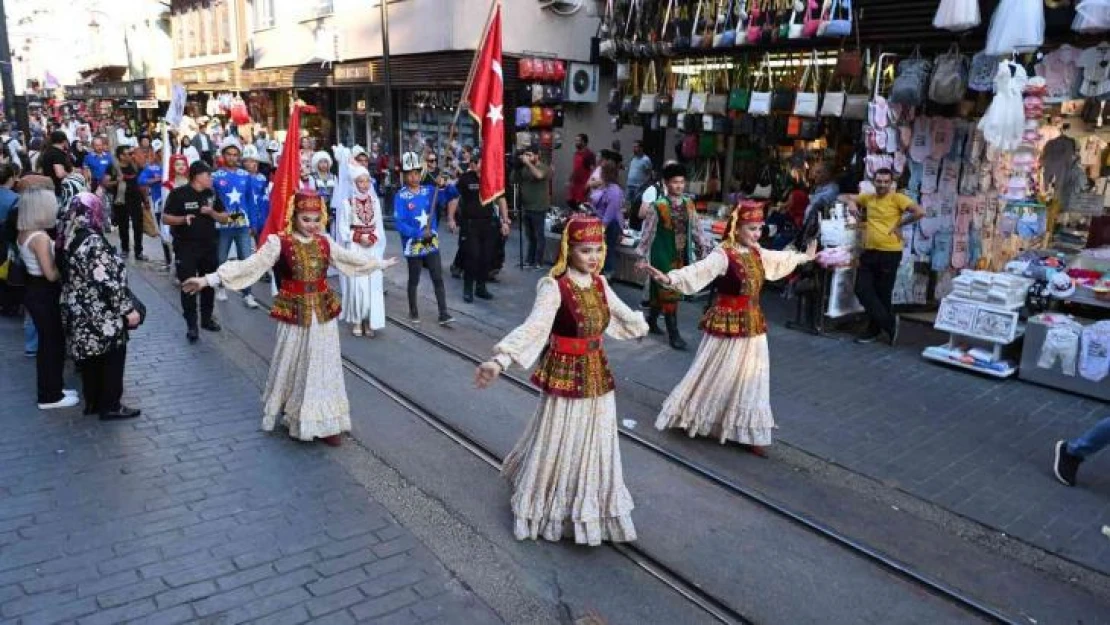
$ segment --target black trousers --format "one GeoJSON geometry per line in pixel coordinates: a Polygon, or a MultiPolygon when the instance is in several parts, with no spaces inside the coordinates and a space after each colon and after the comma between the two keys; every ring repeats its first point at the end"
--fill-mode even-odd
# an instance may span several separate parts
{"type": "Polygon", "coordinates": [[[82,393],[85,399],[85,414],[101,414],[118,410],[121,406],[121,399],[123,391],[123,381],[126,358],[126,343],[101,355],[79,361],[79,367],[82,380],[82,393]]]}
{"type": "Polygon", "coordinates": [[[131,248],[131,236],[133,232],[135,255],[141,255],[143,251],[143,203],[126,202],[123,206],[113,206],[113,212],[115,224],[119,231],[121,252],[126,256],[131,248]]]}
{"type": "Polygon", "coordinates": [[[60,302],[61,287],[59,283],[52,283],[41,277],[32,276],[28,278],[24,301],[24,305],[34,322],[39,338],[39,345],[36,357],[37,387],[37,403],[51,403],[59,401],[63,398],[63,378],[65,355],[65,338],[61,315],[60,302]]]}
{"type": "Polygon", "coordinates": [[[493,266],[493,262],[499,242],[500,234],[493,219],[471,219],[464,222],[460,243],[460,250],[462,254],[460,265],[463,271],[465,283],[472,287],[475,282],[480,284],[485,283],[493,266]]]}
{"type": "Polygon", "coordinates": [[[866,250],[861,254],[855,285],[855,294],[866,311],[870,319],[868,334],[874,334],[884,330],[892,337],[895,327],[895,319],[892,309],[892,296],[898,270],[902,257],[902,252],[891,252],[872,250],[866,250]]]}
{"type": "Polygon", "coordinates": [[[545,229],[546,212],[525,210],[523,214],[523,225],[527,242],[526,252],[524,262],[529,265],[542,266],[544,262],[544,256],[546,244],[545,229]]]}
{"type": "Polygon", "coordinates": [[[426,268],[432,280],[440,315],[447,314],[446,297],[442,273],[441,259],[437,251],[421,257],[407,257],[408,275],[407,292],[410,314],[415,317],[418,313],[417,298],[417,291],[419,284],[422,270],[426,268]]]}
{"type": "MultiPolygon", "coordinates": [[[[215,236],[211,242],[185,241],[175,240],[174,249],[177,277],[182,282],[192,277],[203,276],[216,270],[218,266],[217,244],[215,236]]],[[[183,315],[189,328],[195,328],[197,324],[197,294],[188,294],[182,291],[181,300],[183,315]]],[[[205,288],[199,292],[201,320],[206,322],[212,319],[215,293],[212,288],[205,288]]]]}

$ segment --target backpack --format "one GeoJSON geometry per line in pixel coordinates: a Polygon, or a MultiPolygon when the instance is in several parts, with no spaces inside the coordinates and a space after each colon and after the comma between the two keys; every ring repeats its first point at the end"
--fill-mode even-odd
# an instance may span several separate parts
{"type": "Polygon", "coordinates": [[[967,89],[968,72],[969,68],[967,59],[959,53],[958,48],[954,43],[947,53],[939,55],[936,59],[933,75],[929,87],[929,99],[940,104],[955,104],[961,101],[967,89]]]}
{"type": "Polygon", "coordinates": [[[921,105],[925,98],[929,75],[933,65],[929,60],[921,58],[919,50],[915,50],[914,55],[901,61],[898,65],[898,75],[892,85],[888,99],[890,103],[915,107],[921,105]]]}

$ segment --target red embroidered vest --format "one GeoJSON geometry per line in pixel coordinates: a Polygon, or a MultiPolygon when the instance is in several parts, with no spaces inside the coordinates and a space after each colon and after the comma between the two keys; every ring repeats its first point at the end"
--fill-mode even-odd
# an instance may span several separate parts
{"type": "Polygon", "coordinates": [[[765,334],[768,329],[761,308],[759,298],[764,280],[764,271],[758,251],[751,249],[743,254],[734,249],[725,249],[728,260],[728,271],[714,281],[715,291],[714,302],[703,316],[699,327],[707,334],[720,337],[751,337],[765,334]]]}
{"type": "Polygon", "coordinates": [[[602,282],[599,277],[594,277],[592,283],[585,287],[576,286],[567,274],[557,279],[561,299],[561,303],[553,324],[551,338],[532,376],[532,381],[547,394],[569,398],[589,398],[601,396],[613,390],[615,385],[602,344],[602,336],[609,323],[610,313],[602,282]]]}
{"type": "Polygon", "coordinates": [[[310,326],[314,319],[322,324],[339,316],[341,308],[339,297],[329,287],[327,281],[327,271],[330,261],[330,250],[327,238],[317,235],[310,241],[302,242],[287,233],[280,236],[281,248],[279,259],[274,268],[280,282],[280,288],[272,307],[271,316],[279,321],[305,327],[310,326]]]}

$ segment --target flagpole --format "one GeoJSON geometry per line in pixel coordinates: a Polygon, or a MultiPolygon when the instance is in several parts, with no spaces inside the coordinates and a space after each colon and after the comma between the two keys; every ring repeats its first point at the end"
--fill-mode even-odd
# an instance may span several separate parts
{"type": "Polygon", "coordinates": [[[479,39],[475,48],[475,52],[461,96],[455,112],[452,124],[452,133],[454,133],[463,104],[467,100],[477,66],[478,59],[487,39],[491,23],[496,9],[500,6],[501,0],[493,0],[485,23],[480,32],[479,39]]]}

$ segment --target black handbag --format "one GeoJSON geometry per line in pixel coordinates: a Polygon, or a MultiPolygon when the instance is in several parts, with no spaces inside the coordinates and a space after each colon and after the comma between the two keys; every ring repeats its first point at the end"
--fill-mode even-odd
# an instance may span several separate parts
{"type": "Polygon", "coordinates": [[[7,281],[8,286],[13,287],[26,287],[28,274],[24,263],[20,255],[14,249],[9,251],[9,265],[7,281]]]}
{"type": "Polygon", "coordinates": [[[772,92],[771,103],[771,108],[772,112],[789,113],[793,113],[794,102],[797,91],[793,88],[781,87],[776,89],[772,92]]]}
{"type": "Polygon", "coordinates": [[[138,325],[141,326],[145,321],[147,314],[147,309],[144,303],[136,296],[132,290],[128,287],[126,291],[131,302],[132,310],[139,314],[139,321],[138,325]]]}

